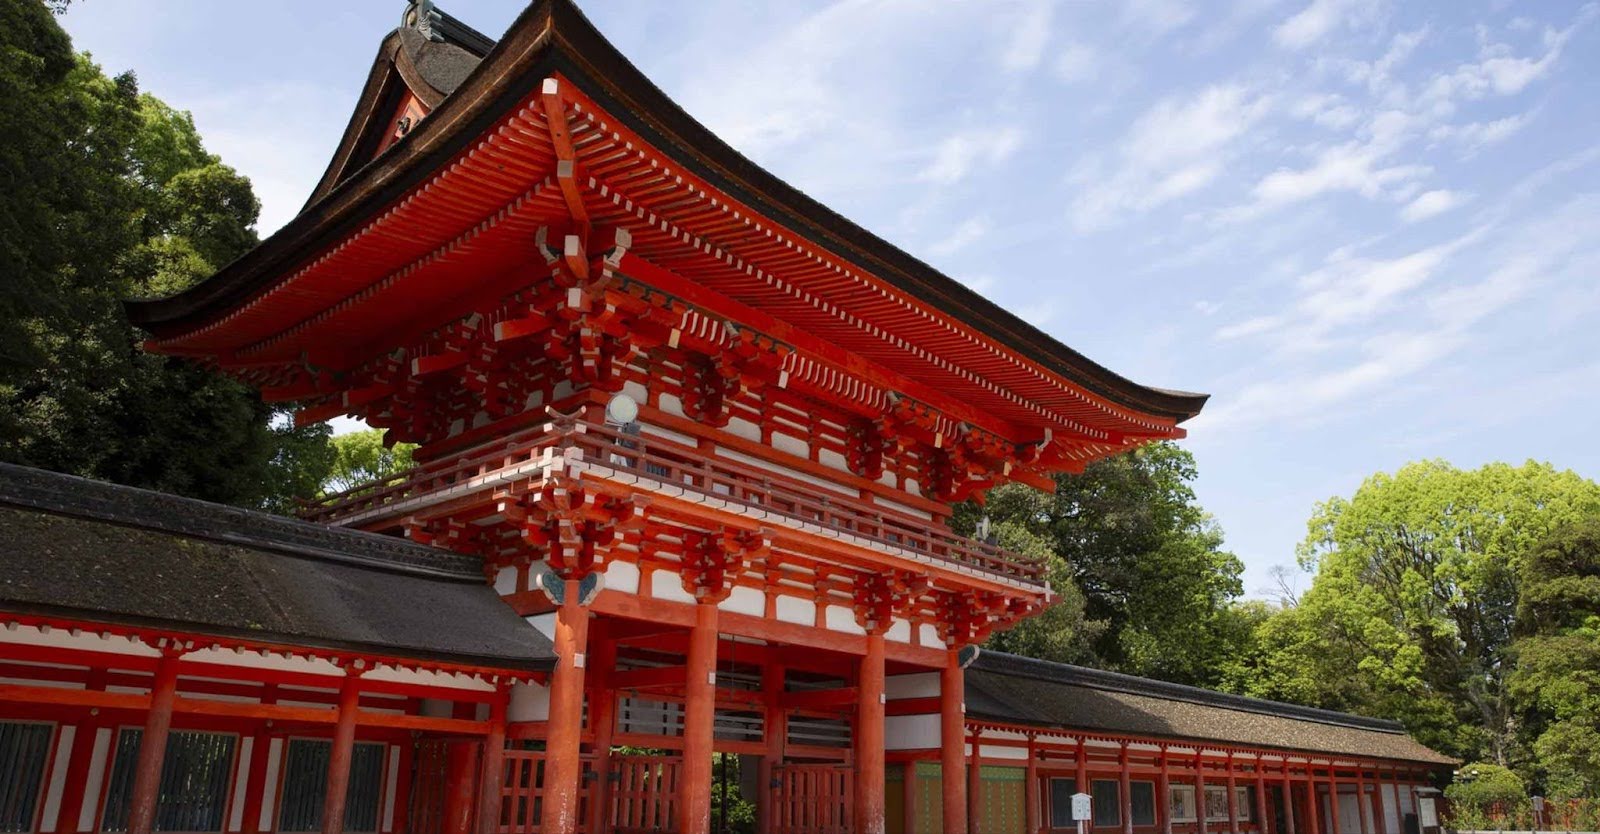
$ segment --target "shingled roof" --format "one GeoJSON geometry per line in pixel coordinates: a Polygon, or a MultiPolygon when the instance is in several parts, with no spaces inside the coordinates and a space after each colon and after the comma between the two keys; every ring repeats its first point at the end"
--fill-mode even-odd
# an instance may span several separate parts
{"type": "Polygon", "coordinates": [[[0,463],[0,611],[246,639],[268,643],[373,653],[383,656],[516,670],[547,669],[554,660],[550,642],[506,605],[486,583],[477,559],[385,536],[326,527],[277,516],[0,463]]]}
{"type": "Polygon", "coordinates": [[[1321,754],[1357,756],[1447,766],[1456,761],[1415,742],[1397,722],[1240,696],[1108,672],[985,651],[966,674],[966,698],[969,717],[1008,723],[1072,730],[1216,743],[1321,754]]]}

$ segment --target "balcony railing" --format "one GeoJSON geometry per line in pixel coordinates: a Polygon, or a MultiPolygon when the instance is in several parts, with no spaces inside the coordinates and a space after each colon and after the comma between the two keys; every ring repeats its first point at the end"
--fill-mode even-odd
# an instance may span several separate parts
{"type": "Polygon", "coordinates": [[[735,511],[742,507],[900,550],[1030,584],[1044,585],[1043,566],[1038,560],[978,541],[928,529],[930,522],[768,471],[752,465],[708,456],[692,446],[657,437],[634,434],[556,414],[545,423],[467,451],[453,459],[430,462],[393,477],[306,503],[299,512],[303,519],[327,523],[373,520],[394,513],[409,513],[435,495],[442,500],[516,478],[541,476],[544,471],[579,462],[632,475],[642,491],[668,489],[718,499],[735,511]]]}

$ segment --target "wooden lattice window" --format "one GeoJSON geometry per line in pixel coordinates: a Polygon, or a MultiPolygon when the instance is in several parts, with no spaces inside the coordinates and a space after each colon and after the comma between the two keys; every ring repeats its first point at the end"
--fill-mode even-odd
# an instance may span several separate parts
{"type": "MultiPolygon", "coordinates": [[[[159,784],[154,829],[158,831],[222,832],[230,778],[234,763],[237,738],[231,734],[174,730],[168,735],[159,784]]],[[[125,728],[119,734],[101,829],[110,832],[127,830],[132,788],[143,731],[139,728],[125,728]]]]}
{"type": "Polygon", "coordinates": [[[33,829],[54,727],[44,723],[0,722],[0,832],[29,832],[33,829]]]}
{"type": "MultiPolygon", "coordinates": [[[[305,832],[321,830],[331,747],[331,741],[319,739],[290,739],[286,752],[279,822],[279,832],[305,832]]],[[[385,745],[377,743],[358,743],[354,747],[347,793],[344,826],[346,831],[373,832],[378,831],[385,745]]]]}

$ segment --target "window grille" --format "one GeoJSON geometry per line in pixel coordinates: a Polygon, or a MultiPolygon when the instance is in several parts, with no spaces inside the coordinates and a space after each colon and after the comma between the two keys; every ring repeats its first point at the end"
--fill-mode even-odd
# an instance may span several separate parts
{"type": "Polygon", "coordinates": [[[54,727],[52,725],[39,723],[0,722],[0,832],[27,832],[32,831],[54,727]]]}
{"type": "MultiPolygon", "coordinates": [[[[154,829],[158,831],[221,832],[237,738],[230,734],[182,731],[171,731],[168,736],[159,785],[154,829]]],[[[129,809],[142,732],[141,728],[125,728],[119,735],[101,830],[111,832],[127,830],[129,809]]]]}
{"type": "MultiPolygon", "coordinates": [[[[284,832],[321,831],[329,764],[332,748],[331,741],[323,739],[290,739],[286,752],[279,829],[284,832]]],[[[357,743],[353,749],[345,812],[344,830],[373,833],[378,827],[385,746],[378,743],[357,743]]]]}

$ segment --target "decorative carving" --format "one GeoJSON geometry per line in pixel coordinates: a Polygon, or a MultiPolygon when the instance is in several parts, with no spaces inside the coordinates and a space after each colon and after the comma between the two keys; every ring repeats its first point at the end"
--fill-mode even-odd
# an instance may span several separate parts
{"type": "Polygon", "coordinates": [[[750,562],[766,555],[770,546],[768,537],[761,531],[742,531],[719,527],[709,531],[685,531],[682,536],[683,548],[680,576],[684,589],[700,602],[719,603],[730,594],[739,576],[750,562]]]}

